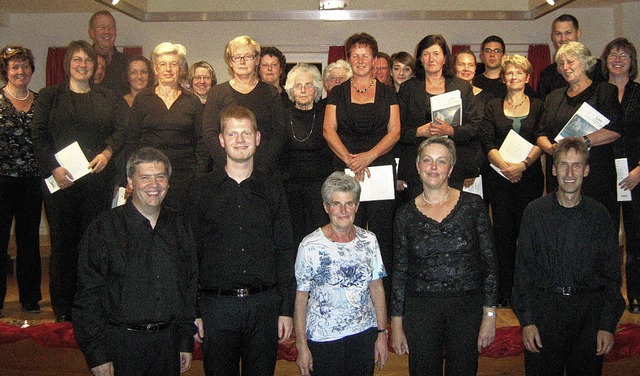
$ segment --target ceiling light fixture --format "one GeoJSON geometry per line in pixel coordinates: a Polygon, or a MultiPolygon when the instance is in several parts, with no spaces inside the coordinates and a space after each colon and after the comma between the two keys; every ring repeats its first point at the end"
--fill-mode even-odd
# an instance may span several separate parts
{"type": "Polygon", "coordinates": [[[112,5],[116,5],[118,4],[120,0],[111,0],[112,5]]]}
{"type": "Polygon", "coordinates": [[[347,7],[348,5],[348,0],[320,0],[319,3],[319,9],[322,10],[343,9],[347,7]]]}
{"type": "Polygon", "coordinates": [[[552,6],[555,5],[555,0],[546,0],[547,3],[552,6]]]}

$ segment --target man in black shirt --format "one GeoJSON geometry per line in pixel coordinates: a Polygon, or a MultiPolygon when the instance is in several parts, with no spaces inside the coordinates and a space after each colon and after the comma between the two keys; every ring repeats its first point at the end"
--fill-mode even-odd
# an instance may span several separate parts
{"type": "Polygon", "coordinates": [[[254,114],[245,107],[231,106],[221,113],[219,141],[226,154],[226,165],[197,180],[190,191],[191,202],[187,206],[187,215],[195,235],[199,262],[199,293],[198,304],[201,319],[196,320],[204,351],[204,366],[206,375],[238,375],[241,363],[242,375],[272,375],[275,369],[278,341],[287,340],[291,333],[295,290],[294,267],[295,252],[287,201],[283,189],[274,179],[258,169],[254,169],[254,156],[261,137],[254,114]]]}
{"type": "Polygon", "coordinates": [[[527,375],[563,375],[565,368],[568,375],[601,375],[604,355],[613,348],[616,325],[626,306],[620,291],[621,281],[620,260],[616,230],[606,208],[598,202],[581,194],[582,181],[589,173],[587,145],[581,140],[567,139],[559,143],[554,153],[553,175],[557,177],[558,191],[542,197],[530,203],[523,214],[516,258],[512,298],[514,311],[520,322],[525,350],[525,369],[527,375]]]}
{"type": "Polygon", "coordinates": [[[79,246],[78,287],[73,309],[74,333],[93,375],[178,375],[190,368],[194,345],[197,280],[197,259],[192,235],[180,215],[168,208],[162,208],[162,202],[168,190],[171,166],[167,157],[157,149],[143,148],[131,155],[127,163],[128,186],[132,189],[132,198],[124,205],[102,214],[89,226],[79,246]]]}
{"type": "MultiPolygon", "coordinates": [[[[582,34],[578,21],[574,16],[567,14],[563,14],[555,19],[552,24],[551,37],[556,52],[561,45],[573,41],[577,41],[581,38],[582,34]]],[[[553,62],[541,71],[538,86],[538,97],[544,101],[549,93],[556,89],[568,86],[568,84],[559,72],[555,61],[555,57],[552,57],[553,62]]],[[[598,60],[595,66],[587,73],[590,79],[596,82],[606,81],[602,75],[601,70],[602,61],[598,60]]]]}
{"type": "Polygon", "coordinates": [[[493,98],[502,98],[507,94],[506,86],[502,79],[501,72],[502,74],[501,60],[507,50],[503,38],[493,35],[484,39],[481,45],[480,55],[480,59],[484,65],[484,71],[476,75],[473,80],[474,85],[492,94],[493,98]]]}
{"type": "Polygon", "coordinates": [[[93,42],[94,51],[105,59],[106,63],[106,73],[102,85],[112,90],[119,98],[129,92],[129,86],[125,78],[128,67],[128,58],[116,49],[115,42],[117,34],[116,21],[112,14],[106,10],[102,10],[93,14],[90,19],[88,32],[90,38],[93,42]]]}

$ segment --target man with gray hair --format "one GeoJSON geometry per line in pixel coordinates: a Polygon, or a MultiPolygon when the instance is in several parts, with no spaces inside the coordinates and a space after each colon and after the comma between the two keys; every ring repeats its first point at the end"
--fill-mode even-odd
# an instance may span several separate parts
{"type": "Polygon", "coordinates": [[[127,203],[97,217],[89,227],[79,245],[80,251],[78,266],[78,289],[74,300],[73,315],[74,333],[93,375],[178,375],[190,368],[196,330],[194,322],[196,316],[195,303],[197,288],[197,259],[192,235],[179,213],[161,205],[168,189],[172,166],[165,154],[155,148],[145,147],[133,153],[127,163],[127,183],[132,192],[132,197],[127,203]]]}

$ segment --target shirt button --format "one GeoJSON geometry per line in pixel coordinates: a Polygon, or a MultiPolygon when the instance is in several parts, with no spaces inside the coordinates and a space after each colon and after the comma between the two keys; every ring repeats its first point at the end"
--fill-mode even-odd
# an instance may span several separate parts
{"type": "Polygon", "coordinates": [[[243,274],[246,274],[246,270],[243,270],[243,274]]]}
{"type": "Polygon", "coordinates": [[[243,248],[240,250],[243,252],[245,252],[245,249],[243,248]]]}

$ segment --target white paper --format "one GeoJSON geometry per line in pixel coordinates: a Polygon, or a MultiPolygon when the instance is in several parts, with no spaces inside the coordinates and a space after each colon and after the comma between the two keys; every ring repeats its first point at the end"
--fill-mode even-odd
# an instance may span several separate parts
{"type": "Polygon", "coordinates": [[[554,139],[557,142],[565,138],[572,137],[581,137],[592,133],[602,128],[608,124],[611,121],[586,102],[584,102],[559,133],[554,139]]]}
{"type": "MultiPolygon", "coordinates": [[[[367,201],[390,200],[395,199],[395,191],[393,175],[393,167],[390,165],[384,165],[382,166],[370,166],[369,169],[372,177],[368,177],[366,173],[364,181],[360,182],[361,188],[361,194],[360,201],[363,202],[367,201]]],[[[352,176],[356,175],[349,169],[345,169],[345,174],[352,176]]]]}
{"type": "MultiPolygon", "coordinates": [[[[511,163],[519,163],[523,161],[527,158],[534,146],[534,145],[529,142],[512,129],[511,129],[502,144],[499,150],[500,154],[505,161],[511,163]]],[[[499,170],[501,169],[492,164],[490,166],[502,176],[506,179],[509,179],[499,170]]]]}
{"type": "Polygon", "coordinates": [[[432,121],[436,119],[442,120],[453,126],[458,126],[462,124],[462,105],[461,94],[459,90],[456,90],[446,93],[430,97],[430,101],[432,121]]]}
{"type": "Polygon", "coordinates": [[[479,176],[475,178],[473,183],[471,186],[467,187],[463,187],[463,191],[476,194],[483,198],[482,177],[482,175],[479,175],[479,176]]]}
{"type": "Polygon", "coordinates": [[[112,202],[112,206],[110,207],[114,208],[118,206],[120,206],[126,203],[126,188],[124,187],[118,187],[118,188],[115,192],[112,202]]]}
{"type": "Polygon", "coordinates": [[[621,202],[622,201],[632,201],[632,192],[628,190],[624,190],[620,187],[619,183],[629,175],[628,164],[627,158],[619,158],[615,159],[615,163],[617,176],[617,185],[616,183],[617,191],[617,201],[621,202]]]}
{"type": "MultiPolygon", "coordinates": [[[[89,162],[80,147],[77,141],[55,153],[55,157],[61,167],[65,167],[73,177],[72,181],[75,181],[91,172],[91,169],[88,168],[89,162]]],[[[50,176],[44,180],[51,193],[58,191],[60,189],[53,176],[50,176]]]]}

